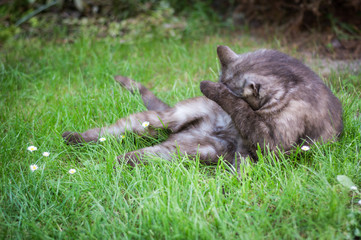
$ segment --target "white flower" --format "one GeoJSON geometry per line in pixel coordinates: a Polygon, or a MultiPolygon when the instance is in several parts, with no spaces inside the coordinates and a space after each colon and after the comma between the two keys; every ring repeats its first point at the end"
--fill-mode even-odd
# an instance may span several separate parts
{"type": "Polygon", "coordinates": [[[142,123],[143,128],[147,128],[148,127],[150,123],[147,121],[146,121],[142,123]]]}
{"type": "Polygon", "coordinates": [[[48,152],[43,152],[43,154],[41,154],[45,157],[47,157],[51,154],[48,152]]]}
{"type": "Polygon", "coordinates": [[[29,166],[31,167],[30,168],[32,172],[33,172],[38,169],[38,166],[34,164],[29,166]]]}
{"type": "Polygon", "coordinates": [[[352,186],[351,185],[350,190],[355,191],[357,190],[357,186],[352,186]]]}
{"type": "Polygon", "coordinates": [[[74,169],[70,169],[69,172],[71,174],[73,174],[77,171],[74,169]]]}
{"type": "Polygon", "coordinates": [[[301,147],[301,150],[306,151],[310,150],[310,147],[305,145],[301,147]]]}
{"type": "Polygon", "coordinates": [[[358,204],[361,205],[361,200],[360,201],[359,199],[358,204]]]}
{"type": "Polygon", "coordinates": [[[30,146],[26,149],[32,152],[37,150],[37,147],[33,146],[30,146]]]}
{"type": "Polygon", "coordinates": [[[125,139],[125,135],[121,135],[121,139],[125,139]]]}
{"type": "Polygon", "coordinates": [[[98,140],[101,142],[107,141],[106,140],[106,138],[103,137],[98,140]]]}

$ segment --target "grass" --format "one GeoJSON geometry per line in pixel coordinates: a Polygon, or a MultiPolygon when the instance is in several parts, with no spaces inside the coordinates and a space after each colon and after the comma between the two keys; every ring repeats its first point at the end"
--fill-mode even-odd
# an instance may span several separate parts
{"type": "Polygon", "coordinates": [[[118,74],[128,76],[145,84],[163,100],[172,105],[181,100],[200,95],[199,81],[208,79],[216,81],[219,69],[215,49],[218,44],[230,45],[236,52],[246,52],[250,50],[271,45],[273,43],[258,43],[246,36],[236,38],[227,36],[216,37],[182,40],[158,40],[128,44],[119,44],[117,40],[107,38],[99,40],[79,37],[72,43],[34,39],[19,39],[6,44],[0,57],[0,88],[1,98],[0,126],[1,158],[0,197],[0,238],[25,239],[257,239],[352,239],[360,235],[361,225],[361,206],[356,203],[361,197],[359,191],[352,192],[337,182],[336,175],[347,175],[361,188],[360,152],[361,142],[361,102],[357,96],[358,86],[354,83],[360,76],[335,73],[327,80],[344,106],[344,133],[339,142],[316,146],[304,154],[284,157],[283,161],[274,161],[271,155],[262,156],[257,164],[244,164],[243,169],[244,174],[238,180],[220,160],[218,166],[206,166],[182,156],[175,156],[172,162],[154,158],[149,165],[132,169],[116,163],[116,156],[135,149],[153,144],[156,140],[142,140],[130,134],[120,143],[110,138],[98,145],[89,144],[82,147],[66,146],[61,137],[63,131],[83,131],[87,129],[112,123],[117,119],[145,109],[138,95],[131,95],[114,82],[113,75],[118,74]],[[30,164],[37,164],[40,168],[34,172],[30,171],[30,164]],[[26,151],[29,145],[37,146],[38,150],[33,152],[26,151]],[[41,156],[44,151],[51,152],[49,157],[41,156]],[[72,168],[76,169],[76,173],[72,175],[67,172],[72,168]]]}

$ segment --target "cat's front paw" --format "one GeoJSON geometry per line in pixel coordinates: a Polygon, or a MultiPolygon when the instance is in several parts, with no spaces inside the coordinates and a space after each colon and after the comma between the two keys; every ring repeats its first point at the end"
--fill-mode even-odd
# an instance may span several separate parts
{"type": "Polygon", "coordinates": [[[62,135],[63,138],[67,144],[76,144],[83,143],[84,141],[83,137],[79,133],[75,132],[70,132],[66,131],[68,132],[64,132],[62,135]]]}
{"type": "Polygon", "coordinates": [[[202,81],[200,84],[200,89],[201,91],[204,95],[205,96],[210,99],[217,102],[219,99],[222,92],[226,88],[223,84],[215,82],[207,81],[202,81]]]}

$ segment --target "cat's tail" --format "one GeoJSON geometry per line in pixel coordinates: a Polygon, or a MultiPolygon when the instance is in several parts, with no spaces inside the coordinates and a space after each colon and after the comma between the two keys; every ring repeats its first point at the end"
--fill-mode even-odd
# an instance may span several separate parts
{"type": "Polygon", "coordinates": [[[137,91],[140,93],[143,101],[148,110],[161,111],[168,109],[170,106],[162,101],[158,98],[149,90],[146,87],[139,83],[129,78],[118,75],[113,78],[118,82],[126,89],[133,93],[137,91]]]}

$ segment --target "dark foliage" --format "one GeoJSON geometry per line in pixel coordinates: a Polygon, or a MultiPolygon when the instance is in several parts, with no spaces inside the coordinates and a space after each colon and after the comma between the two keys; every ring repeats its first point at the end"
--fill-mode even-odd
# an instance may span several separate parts
{"type": "Polygon", "coordinates": [[[254,26],[266,24],[273,25],[282,26],[287,32],[292,33],[302,30],[316,29],[319,30],[327,30],[336,24],[343,25],[343,28],[351,34],[359,33],[361,24],[361,0],[275,0],[271,1],[267,0],[231,0],[229,1],[216,1],[218,5],[222,5],[221,10],[232,14],[233,19],[236,24],[241,24],[246,22],[254,26]]]}
{"type": "MultiPolygon", "coordinates": [[[[139,22],[149,25],[143,18],[150,16],[157,18],[153,13],[158,9],[172,9],[170,15],[181,16],[181,19],[191,17],[203,27],[206,21],[208,25],[227,26],[231,26],[231,21],[236,28],[246,26],[251,30],[260,30],[265,38],[274,34],[266,29],[282,33],[282,38],[298,46],[310,47],[312,41],[320,43],[320,52],[336,58],[359,58],[361,54],[361,0],[224,0],[187,0],[181,1],[171,0],[38,0],[2,0],[0,6],[0,41],[21,31],[15,27],[26,29],[30,19],[36,15],[45,16],[48,20],[52,16],[58,23],[65,19],[80,19],[84,17],[104,21],[108,23],[131,19],[135,18],[139,22]],[[308,33],[318,33],[317,40],[308,33]],[[219,22],[221,18],[225,22],[219,22]]],[[[172,25],[177,25],[179,21],[171,21],[172,25]]],[[[170,17],[161,22],[166,24],[170,17]]],[[[160,24],[156,23],[151,26],[160,24]]]]}
{"type": "MultiPolygon", "coordinates": [[[[109,17],[120,20],[135,16],[142,13],[155,9],[161,4],[167,4],[178,13],[185,13],[197,10],[197,6],[202,5],[203,12],[207,8],[212,12],[211,8],[224,18],[231,17],[236,25],[242,25],[247,23],[252,27],[261,26],[265,24],[269,25],[280,26],[288,33],[293,33],[304,30],[315,29],[319,31],[328,30],[337,26],[352,35],[356,35],[360,33],[361,19],[361,0],[252,0],[218,0],[214,1],[206,0],[187,0],[183,1],[169,0],[160,1],[154,0],[87,0],[54,0],[57,4],[46,10],[61,13],[70,14],[74,16],[96,16],[109,17]]],[[[36,9],[45,4],[52,1],[40,0],[17,0],[13,1],[5,0],[0,4],[7,7],[13,15],[21,16],[27,12],[36,9]]]]}

